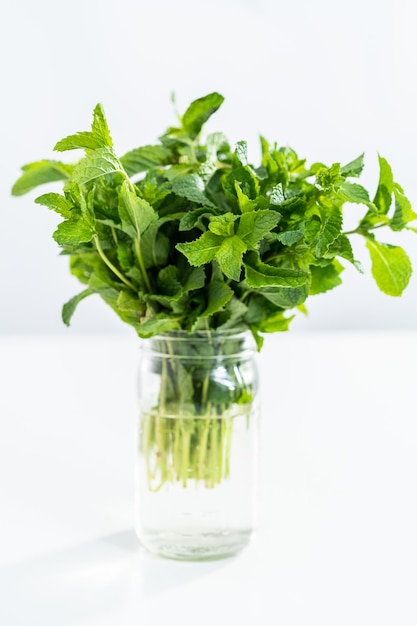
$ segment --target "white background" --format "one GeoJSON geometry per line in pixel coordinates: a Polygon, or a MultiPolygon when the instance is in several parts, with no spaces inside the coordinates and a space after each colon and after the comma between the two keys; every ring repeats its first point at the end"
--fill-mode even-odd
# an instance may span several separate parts
{"type": "Polygon", "coordinates": [[[9,380],[0,394],[0,481],[1,505],[0,562],[0,622],[2,626],[308,626],[416,626],[417,549],[415,365],[417,333],[314,333],[276,334],[266,343],[260,364],[263,403],[261,434],[261,517],[257,541],[237,558],[205,563],[180,563],[148,556],[139,548],[133,525],[133,471],[135,455],[136,408],[135,383],[137,348],[128,336],[0,337],[0,381],[9,380]]]}
{"type": "MultiPolygon", "coordinates": [[[[50,236],[58,219],[44,208],[33,204],[36,191],[22,198],[10,198],[10,190],[22,164],[42,158],[54,158],[52,147],[60,137],[89,127],[93,106],[100,100],[105,107],[118,152],[153,141],[175,120],[169,97],[175,89],[181,111],[195,98],[215,90],[221,92],[227,100],[209,124],[209,130],[225,130],[232,142],[247,138],[254,161],[259,154],[257,134],[293,147],[310,161],[346,162],[367,151],[365,182],[372,192],[377,184],[377,151],[390,160],[398,180],[416,204],[415,153],[417,142],[417,49],[413,2],[404,0],[353,0],[343,3],[326,0],[287,2],[264,0],[157,1],[153,3],[129,0],[74,0],[69,4],[48,0],[3,0],[0,27],[1,95],[0,103],[1,215],[0,274],[1,278],[0,333],[132,332],[95,296],[81,304],[69,332],[60,321],[60,306],[80,289],[50,236]]],[[[296,320],[293,329],[417,329],[417,280],[413,281],[401,300],[380,295],[369,274],[365,278],[349,267],[344,274],[344,285],[330,293],[312,298],[309,304],[310,317],[296,320]]],[[[387,234],[383,240],[405,246],[416,266],[417,262],[416,236],[387,234]]],[[[346,226],[358,216],[359,207],[346,207],[346,226]]],[[[359,240],[354,248],[369,270],[366,251],[359,240]]]]}

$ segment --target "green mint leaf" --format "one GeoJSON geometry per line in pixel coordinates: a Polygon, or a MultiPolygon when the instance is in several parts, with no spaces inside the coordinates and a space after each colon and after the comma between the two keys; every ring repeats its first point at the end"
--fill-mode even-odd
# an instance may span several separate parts
{"type": "Polygon", "coordinates": [[[206,275],[203,267],[194,267],[185,273],[181,278],[184,293],[187,293],[204,287],[206,275]]]}
{"type": "Polygon", "coordinates": [[[280,184],[275,185],[271,191],[269,198],[272,205],[278,206],[284,202],[285,200],[282,183],[278,183],[280,184]]]}
{"type": "Polygon", "coordinates": [[[387,295],[396,296],[400,296],[408,284],[412,273],[412,268],[410,260],[405,251],[400,247],[390,245],[378,242],[376,240],[368,239],[366,244],[370,253],[372,264],[372,274],[380,290],[387,295]]]}
{"type": "Polygon", "coordinates": [[[345,165],[341,167],[341,174],[346,177],[359,177],[362,172],[364,165],[364,152],[361,155],[352,161],[345,165]]]}
{"type": "Polygon", "coordinates": [[[133,256],[132,245],[131,241],[118,241],[117,246],[117,258],[120,266],[123,272],[128,272],[131,268],[133,264],[133,256]]]}
{"type": "Polygon", "coordinates": [[[191,230],[194,228],[200,228],[201,230],[205,230],[205,226],[203,226],[202,218],[208,218],[213,215],[217,215],[220,211],[217,209],[211,209],[207,207],[200,207],[191,211],[187,211],[180,219],[179,228],[180,231],[186,231],[191,230]]]}
{"type": "Polygon", "coordinates": [[[304,237],[305,231],[305,227],[292,230],[282,231],[276,234],[276,239],[281,243],[286,246],[291,246],[300,241],[304,237]]]}
{"type": "Polygon", "coordinates": [[[282,312],[276,312],[261,322],[258,326],[259,331],[265,333],[281,332],[285,332],[289,330],[289,326],[291,322],[295,316],[286,317],[282,312]]]}
{"type": "Polygon", "coordinates": [[[362,186],[358,184],[354,183],[350,183],[345,181],[340,184],[339,191],[339,197],[344,201],[368,205],[370,204],[370,200],[368,191],[362,186]]]}
{"type": "Polygon", "coordinates": [[[164,313],[158,313],[147,320],[140,323],[137,328],[138,335],[142,338],[147,338],[156,335],[161,334],[180,329],[179,321],[173,317],[169,317],[164,313]]]}
{"type": "Polygon", "coordinates": [[[195,138],[200,132],[202,127],[214,112],[215,113],[224,101],[224,97],[218,93],[214,92],[203,97],[193,101],[187,109],[182,118],[182,125],[191,138],[195,138]]]}
{"type": "Polygon", "coordinates": [[[205,264],[213,260],[222,243],[223,238],[209,231],[202,235],[199,239],[191,242],[177,244],[176,249],[183,253],[187,258],[191,265],[198,266],[205,264]]]}
{"type": "Polygon", "coordinates": [[[66,137],[56,143],[53,150],[60,152],[73,150],[78,149],[93,150],[100,147],[97,143],[93,135],[90,131],[82,131],[66,137]]]}
{"type": "Polygon", "coordinates": [[[159,230],[162,220],[159,220],[150,225],[141,237],[140,243],[144,264],[146,269],[153,267],[159,267],[165,265],[167,262],[170,247],[170,243],[168,237],[164,233],[159,230]]]}
{"type": "Polygon", "coordinates": [[[234,223],[237,217],[233,213],[229,212],[222,215],[210,217],[209,228],[210,231],[217,235],[221,235],[226,237],[234,234],[234,223]]]}
{"type": "Polygon", "coordinates": [[[306,283],[309,277],[309,273],[297,269],[276,267],[262,262],[255,253],[247,253],[244,264],[246,275],[246,282],[249,287],[257,288],[270,286],[289,287],[301,287],[306,283]]]}
{"type": "Polygon", "coordinates": [[[58,161],[46,160],[30,163],[22,166],[22,174],[12,187],[12,195],[17,196],[23,195],[38,186],[47,183],[70,178],[73,170],[73,166],[58,161]]]}
{"type": "Polygon", "coordinates": [[[208,286],[208,293],[207,306],[201,315],[201,317],[208,317],[221,310],[222,310],[227,303],[232,297],[234,292],[227,284],[221,281],[211,281],[208,286]]]}
{"type": "Polygon", "coordinates": [[[124,313],[129,314],[138,322],[140,317],[142,317],[145,311],[145,307],[144,303],[131,293],[131,292],[121,288],[117,301],[116,306],[119,311],[124,313]]]}
{"type": "Polygon", "coordinates": [[[342,222],[342,212],[336,207],[322,211],[324,215],[322,219],[322,227],[319,235],[318,236],[315,251],[317,256],[320,257],[326,253],[329,247],[337,238],[341,234],[342,222]]]}
{"type": "Polygon", "coordinates": [[[262,238],[274,228],[276,227],[280,219],[280,215],[276,211],[268,210],[261,210],[257,211],[244,212],[239,219],[239,226],[236,234],[243,240],[248,247],[255,248],[262,238]]]}
{"type": "Polygon", "coordinates": [[[334,163],[331,167],[327,168],[323,168],[318,171],[316,177],[316,183],[324,190],[335,187],[337,187],[345,180],[341,174],[341,168],[339,163],[334,163]]]}
{"type": "Polygon", "coordinates": [[[417,220],[417,214],[412,209],[411,203],[398,186],[394,186],[395,209],[394,214],[390,222],[390,228],[394,231],[400,231],[404,229],[408,223],[417,220]]]}
{"type": "Polygon", "coordinates": [[[326,292],[341,284],[342,282],[339,275],[344,269],[342,265],[335,259],[332,263],[323,267],[317,266],[310,266],[311,276],[311,280],[309,292],[309,295],[314,295],[326,292]]]}
{"type": "Polygon", "coordinates": [[[95,108],[93,113],[92,134],[97,143],[97,147],[106,147],[104,146],[113,147],[113,142],[110,133],[105,114],[103,106],[99,102],[95,108]]]}
{"type": "Polygon", "coordinates": [[[95,179],[103,176],[117,172],[125,173],[120,162],[110,147],[104,147],[95,150],[82,159],[75,165],[72,179],[79,184],[85,184],[95,179]]]}
{"type": "Polygon", "coordinates": [[[223,273],[229,278],[236,281],[239,281],[242,268],[242,260],[243,254],[247,249],[247,245],[236,235],[224,239],[216,253],[215,257],[223,273]]]}
{"type": "Polygon", "coordinates": [[[158,217],[157,213],[147,201],[137,196],[135,192],[131,190],[126,180],[121,186],[119,198],[119,213],[123,230],[134,239],[140,237],[152,223],[156,221],[158,217]]]}
{"type": "Polygon", "coordinates": [[[218,315],[217,320],[217,329],[237,329],[243,322],[243,320],[247,312],[247,306],[234,295],[233,295],[224,308],[218,315]]]}
{"type": "Polygon", "coordinates": [[[64,218],[69,218],[72,205],[65,197],[57,193],[49,193],[42,195],[35,199],[35,203],[41,205],[45,206],[50,209],[54,211],[60,215],[64,218]]]}
{"type": "Polygon", "coordinates": [[[185,198],[195,203],[210,207],[216,208],[206,195],[204,182],[200,176],[196,173],[176,178],[172,181],[172,191],[177,195],[185,198]]]}
{"type": "Polygon", "coordinates": [[[255,210],[256,208],[256,201],[250,200],[241,189],[240,184],[235,180],[235,189],[238,201],[238,204],[241,212],[244,213],[255,210]]]}
{"type": "Polygon", "coordinates": [[[231,171],[230,173],[222,178],[222,185],[224,190],[229,196],[233,198],[237,196],[236,191],[236,182],[245,196],[251,200],[255,200],[259,194],[260,189],[259,186],[259,182],[252,172],[250,168],[246,166],[239,166],[231,171]]]}
{"type": "Polygon", "coordinates": [[[379,212],[383,214],[387,214],[391,206],[392,200],[392,195],[394,188],[394,184],[393,175],[391,167],[386,159],[380,156],[379,157],[379,163],[380,171],[378,187],[373,202],[377,207],[379,212]]]}
{"type": "Polygon", "coordinates": [[[87,289],[72,298],[66,303],[63,305],[62,312],[62,320],[67,326],[71,325],[69,324],[78,304],[85,298],[94,293],[91,289],[87,289]]]}
{"type": "Polygon", "coordinates": [[[208,135],[206,141],[206,153],[207,161],[217,163],[218,159],[218,152],[230,152],[230,147],[227,138],[224,133],[220,132],[215,132],[208,135]]]}
{"type": "Polygon", "coordinates": [[[170,150],[161,145],[147,145],[132,150],[121,157],[120,160],[128,176],[132,176],[155,167],[165,166],[172,162],[172,154],[170,150]]]}
{"type": "Polygon", "coordinates": [[[54,240],[60,245],[67,246],[67,245],[76,247],[82,243],[88,243],[93,239],[94,232],[85,220],[79,216],[73,216],[59,224],[53,235],[54,240]]]}
{"type": "Polygon", "coordinates": [[[295,308],[305,301],[309,293],[308,286],[304,285],[301,287],[295,288],[269,287],[259,288],[257,292],[276,306],[285,309],[295,308]]]}
{"type": "Polygon", "coordinates": [[[248,153],[247,142],[245,141],[238,141],[236,145],[235,151],[235,155],[236,155],[241,164],[241,165],[246,166],[248,165],[248,153]]]}
{"type": "Polygon", "coordinates": [[[158,293],[167,296],[176,300],[180,298],[183,293],[183,289],[178,276],[179,272],[178,267],[172,265],[168,265],[159,271],[157,279],[158,293]]]}
{"type": "Polygon", "coordinates": [[[342,234],[328,247],[326,254],[323,256],[326,258],[332,258],[338,256],[347,260],[353,264],[359,272],[364,273],[361,263],[354,258],[352,247],[350,241],[346,235],[342,234]]]}
{"type": "Polygon", "coordinates": [[[97,104],[93,113],[93,117],[92,130],[80,132],[74,134],[66,137],[58,142],[57,143],[54,148],[55,151],[64,151],[76,149],[94,150],[99,148],[108,147],[112,147],[113,143],[110,134],[105,116],[104,110],[101,104],[97,104]]]}

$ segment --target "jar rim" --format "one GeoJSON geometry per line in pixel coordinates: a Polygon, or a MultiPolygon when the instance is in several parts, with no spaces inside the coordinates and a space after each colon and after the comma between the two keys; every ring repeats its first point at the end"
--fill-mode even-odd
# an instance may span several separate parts
{"type": "Polygon", "coordinates": [[[196,331],[191,333],[184,330],[177,330],[153,336],[142,340],[140,346],[142,351],[146,352],[150,352],[155,356],[170,358],[174,357],[182,359],[203,359],[234,358],[238,357],[242,358],[246,354],[253,354],[256,350],[256,344],[252,332],[248,329],[206,329],[196,331]],[[180,345],[185,347],[188,341],[196,346],[202,346],[208,343],[212,344],[215,350],[214,354],[208,355],[189,354],[178,352],[173,353],[168,349],[163,349],[164,344],[171,345],[173,350],[176,350],[175,346],[181,351],[180,345]],[[231,344],[236,341],[239,345],[235,346],[232,352],[228,353],[216,352],[222,345],[231,344]]]}

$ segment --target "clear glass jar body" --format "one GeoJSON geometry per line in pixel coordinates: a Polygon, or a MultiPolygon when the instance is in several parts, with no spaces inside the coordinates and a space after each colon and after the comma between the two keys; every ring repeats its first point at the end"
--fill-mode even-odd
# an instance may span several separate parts
{"type": "Polygon", "coordinates": [[[250,332],[216,331],[203,331],[192,334],[180,332],[143,340],[139,381],[140,419],[136,479],[136,526],[140,542],[150,551],[165,557],[189,560],[215,559],[236,554],[249,543],[255,531],[258,452],[258,384],[254,345],[250,332]]]}

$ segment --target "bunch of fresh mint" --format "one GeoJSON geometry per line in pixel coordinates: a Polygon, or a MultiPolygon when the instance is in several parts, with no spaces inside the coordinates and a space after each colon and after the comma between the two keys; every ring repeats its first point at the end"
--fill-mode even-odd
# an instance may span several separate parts
{"type": "Polygon", "coordinates": [[[177,330],[197,331],[203,329],[250,328],[261,346],[261,333],[286,330],[293,316],[286,311],[303,310],[306,297],[328,291],[341,283],[342,259],[359,267],[353,256],[350,237],[356,234],[364,237],[371,256],[373,276],[382,292],[399,297],[408,283],[413,269],[403,248],[379,242],[373,233],[383,226],[393,231],[414,230],[409,224],[417,218],[400,185],[394,181],[390,165],[381,156],[379,184],[373,201],[364,187],[349,180],[360,176],[363,168],[363,155],[342,167],[338,162],[329,167],[317,162],[309,166],[289,147],[278,147],[261,138],[262,160],[258,166],[249,162],[246,141],[239,141],[233,150],[223,133],[213,133],[201,139],[202,126],[224,101],[220,94],[213,93],[192,102],[175,127],[170,127],[156,144],[139,147],[120,157],[116,155],[102,106],[95,107],[91,131],[76,133],[56,143],[55,151],[85,149],[85,156],[74,165],[48,159],[26,165],[11,192],[19,196],[41,184],[63,180],[63,194],[52,192],[38,197],[35,202],[59,213],[64,218],[52,236],[69,257],[71,271],[87,288],[63,306],[63,320],[67,325],[79,301],[97,292],[125,322],[131,324],[142,338],[177,330]],[[344,233],[342,211],[344,203],[356,203],[364,206],[363,216],[356,228],[344,233]]]}

